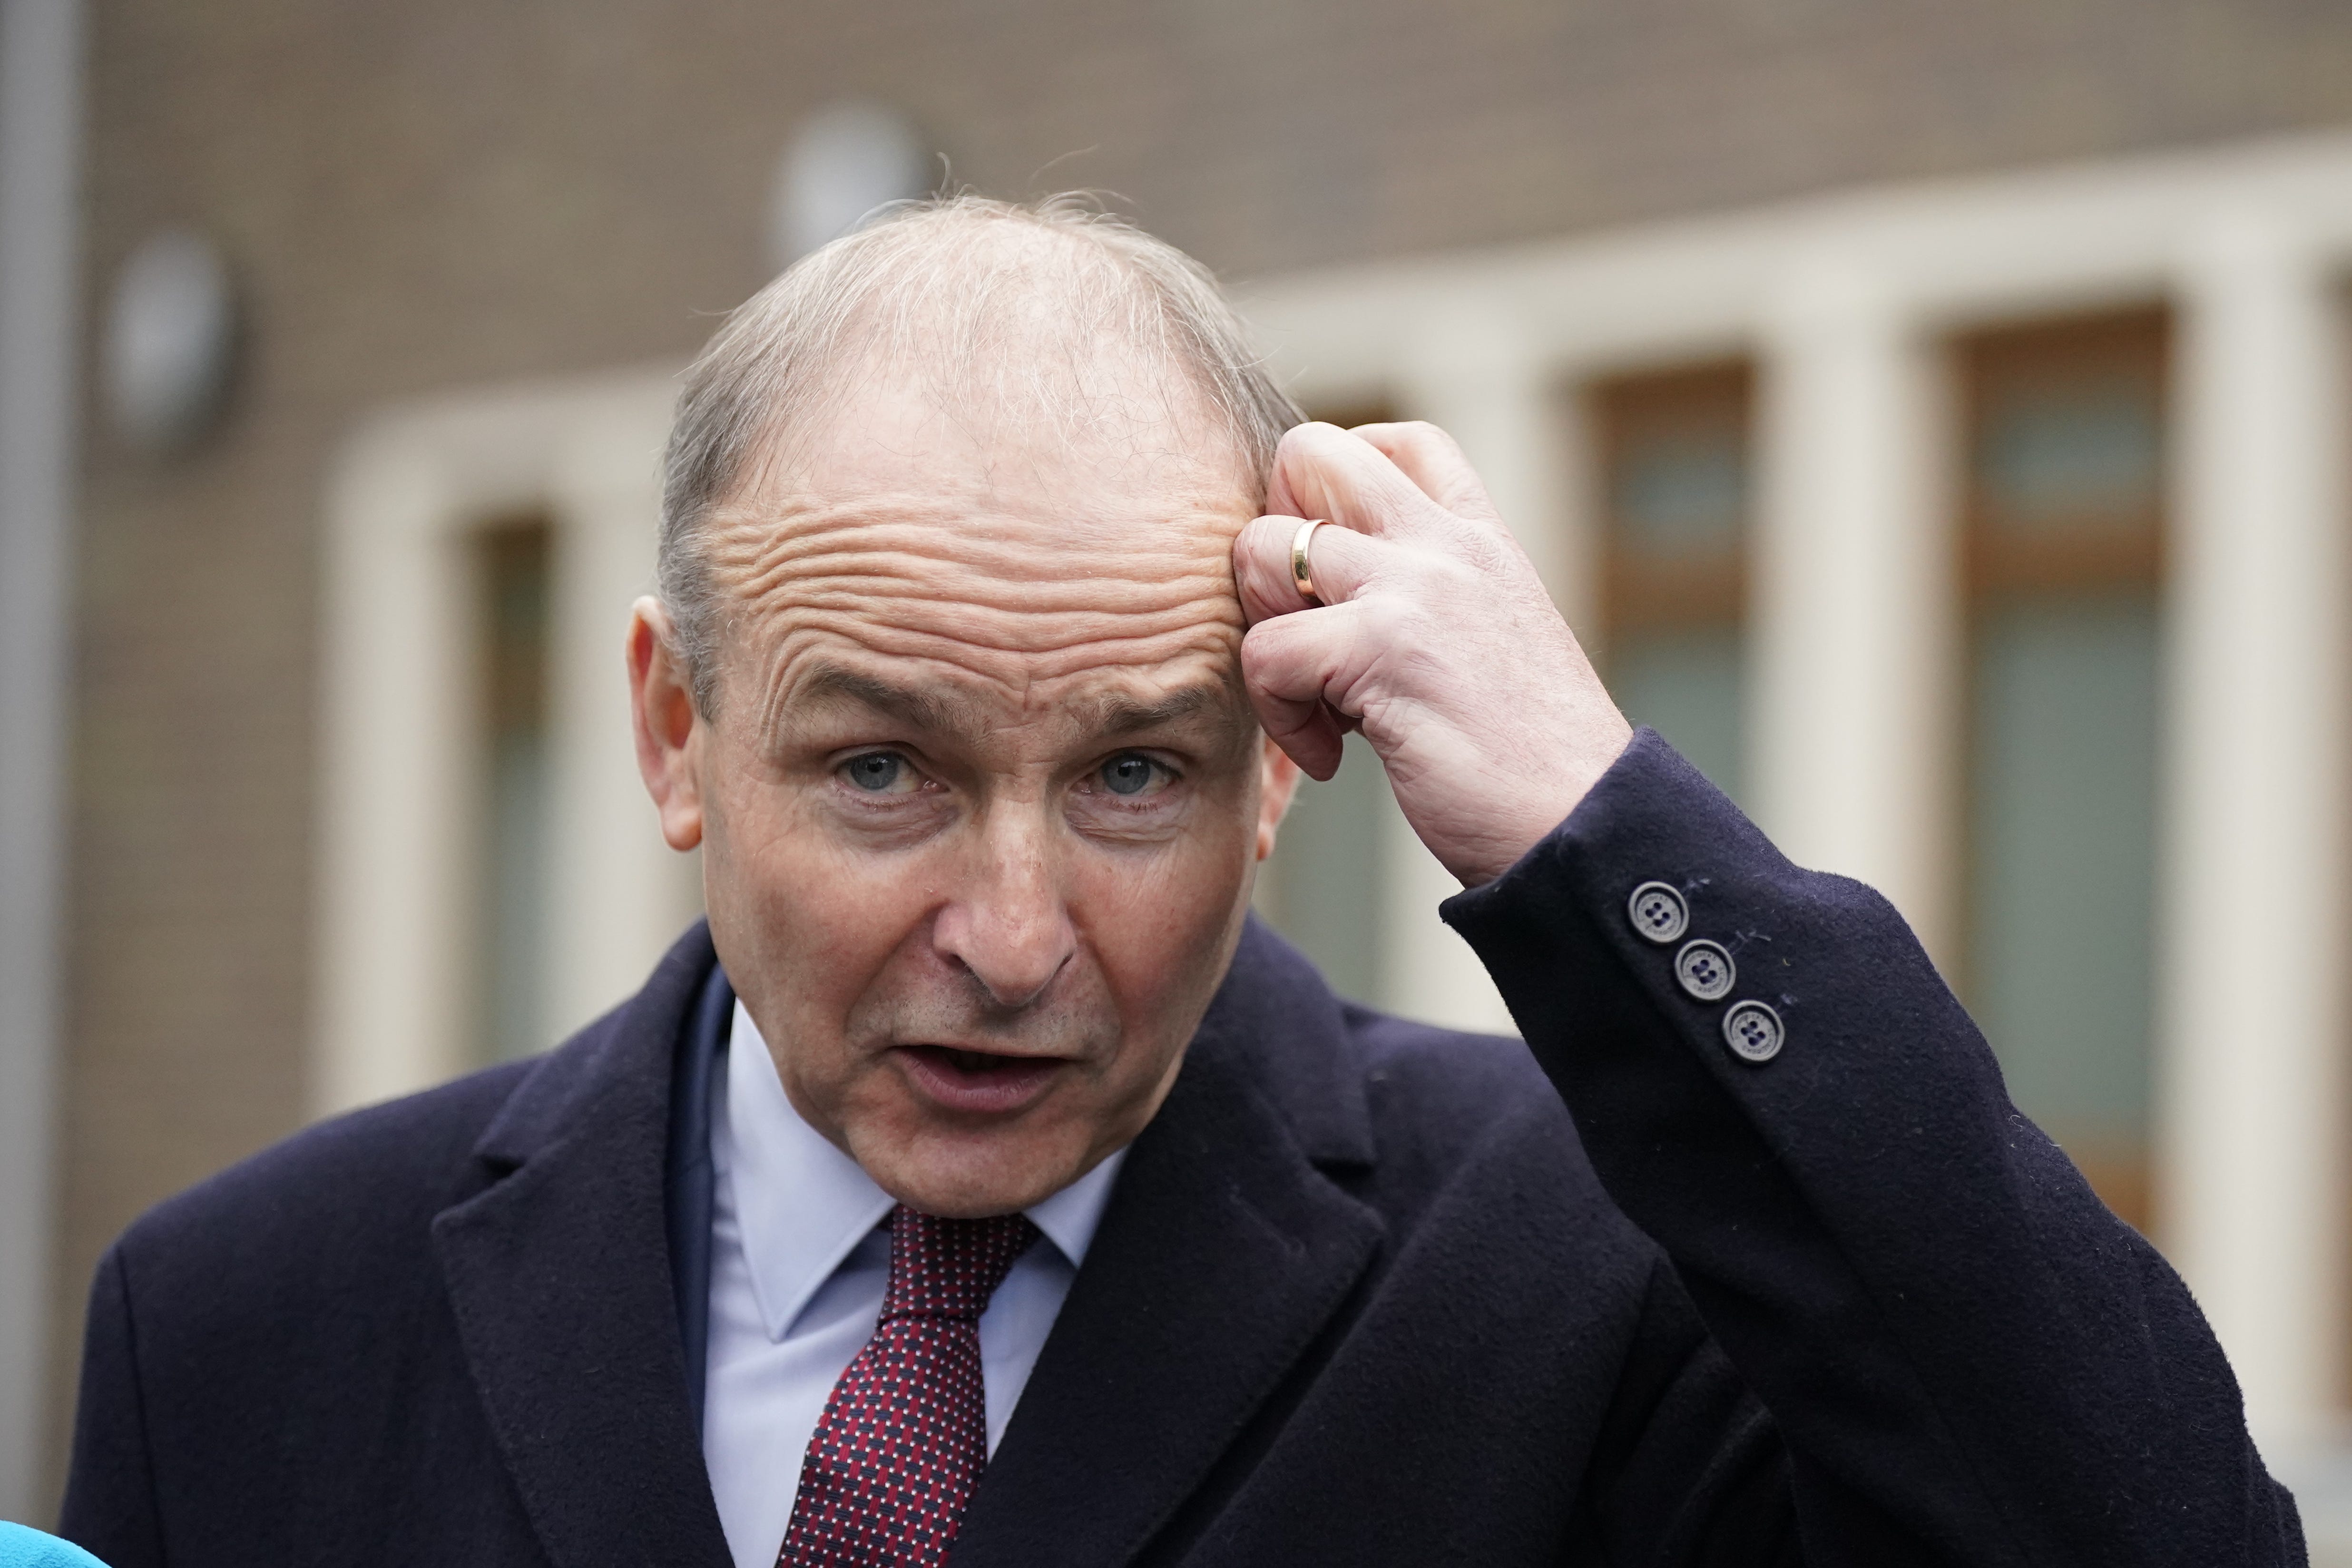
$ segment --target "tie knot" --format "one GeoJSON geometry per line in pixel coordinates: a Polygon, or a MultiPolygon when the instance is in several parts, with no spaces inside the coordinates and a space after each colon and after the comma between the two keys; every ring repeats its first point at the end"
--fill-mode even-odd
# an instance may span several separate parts
{"type": "Polygon", "coordinates": [[[1011,1267],[1040,1235],[1034,1225],[1022,1214],[964,1220],[929,1215],[899,1204],[891,1214],[891,1265],[882,1319],[914,1315],[978,1320],[1011,1267]]]}

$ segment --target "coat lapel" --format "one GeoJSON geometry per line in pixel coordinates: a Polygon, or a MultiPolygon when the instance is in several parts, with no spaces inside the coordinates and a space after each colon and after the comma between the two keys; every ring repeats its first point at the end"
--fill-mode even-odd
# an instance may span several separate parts
{"type": "MultiPolygon", "coordinates": [[[[1111,1205],[956,1542],[956,1568],[1130,1561],[1193,1492],[1347,1299],[1377,1254],[1382,1224],[1324,1173],[1372,1162],[1369,1123],[1338,1005],[1306,962],[1253,922],[1166,1104],[1129,1154],[1111,1205]]],[[[664,1187],[673,1053],[716,960],[700,927],[673,951],[639,996],[534,1070],[476,1146],[492,1183],[436,1218],[435,1239],[467,1357],[497,1441],[541,1544],[558,1568],[650,1563],[724,1566],[729,1561],[690,1408],[667,1257],[664,1187]]]]}
{"type": "Polygon", "coordinates": [[[664,1183],[672,1053],[715,957],[700,926],[673,950],[638,997],[550,1058],[522,1083],[475,1149],[495,1177],[488,1188],[437,1215],[434,1235],[467,1358],[492,1429],[543,1549],[559,1568],[610,1564],[726,1564],[729,1560],[688,1402],[665,1235],[664,1183]]]}
{"type": "Polygon", "coordinates": [[[1196,1489],[1341,1305],[1374,1258],[1383,1233],[1377,1215],[1345,1194],[1318,1167],[1370,1164],[1372,1152],[1360,1079],[1348,1067],[1339,1006],[1307,963],[1254,923],[1165,1105],[1132,1149],[1100,1229],[957,1537],[954,1568],[1129,1562],[1196,1489]]]}

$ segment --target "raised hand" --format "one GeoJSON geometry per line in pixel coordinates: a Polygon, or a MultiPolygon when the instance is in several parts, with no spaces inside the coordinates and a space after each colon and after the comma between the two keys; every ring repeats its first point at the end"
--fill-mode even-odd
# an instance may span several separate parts
{"type": "Polygon", "coordinates": [[[1624,747],[1632,732],[1456,444],[1435,426],[1406,422],[1342,428],[1316,423],[1292,428],[1278,447],[1264,515],[1235,538],[1235,577],[1250,627],[1243,646],[1243,669],[1254,707],[1267,733],[1311,776],[1327,780],[1339,767],[1344,729],[1360,727],[1385,765],[1401,808],[1425,845],[1467,887],[1492,880],[1566,816],[1624,747]],[[1293,585],[1290,549],[1304,518],[1328,521],[1312,534],[1310,563],[1317,605],[1293,585]]]}

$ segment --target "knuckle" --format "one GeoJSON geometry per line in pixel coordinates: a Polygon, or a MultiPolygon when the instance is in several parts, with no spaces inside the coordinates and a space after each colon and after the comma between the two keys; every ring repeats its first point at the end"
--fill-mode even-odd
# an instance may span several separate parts
{"type": "Polygon", "coordinates": [[[1453,461],[1461,458],[1460,448],[1451,435],[1440,426],[1424,420],[1413,420],[1399,426],[1400,438],[1422,455],[1453,461]]]}
{"type": "Polygon", "coordinates": [[[1240,659],[1244,682],[1253,690],[1267,696],[1278,696],[1282,662],[1276,656],[1276,651],[1254,630],[1243,642],[1240,659]]]}
{"type": "Polygon", "coordinates": [[[1458,583],[1467,585],[1504,572],[1508,563],[1509,554],[1501,537],[1490,532],[1480,531],[1468,534],[1463,542],[1460,554],[1450,561],[1458,583]]]}
{"type": "Polygon", "coordinates": [[[1455,598],[1475,592],[1484,586],[1492,571],[1493,552],[1474,540],[1433,557],[1430,569],[1433,588],[1446,598],[1455,598]]]}
{"type": "Polygon", "coordinates": [[[1426,611],[1419,600],[1394,594],[1380,594],[1357,601],[1362,607],[1360,619],[1363,631],[1374,643],[1390,647],[1416,639],[1427,625],[1426,611]]]}

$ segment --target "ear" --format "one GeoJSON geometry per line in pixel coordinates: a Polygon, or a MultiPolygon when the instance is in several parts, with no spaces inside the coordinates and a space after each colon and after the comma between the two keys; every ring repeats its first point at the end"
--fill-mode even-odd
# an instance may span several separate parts
{"type": "Polygon", "coordinates": [[[1297,763],[1270,738],[1261,737],[1261,773],[1259,816],[1256,836],[1255,858],[1262,862],[1271,855],[1276,846],[1277,829],[1294,797],[1300,773],[1297,763]]]}
{"type": "Polygon", "coordinates": [[[641,775],[658,811],[665,841],[674,849],[686,852],[700,843],[703,834],[700,762],[708,742],[707,726],[695,706],[690,679],[677,655],[673,630],[666,610],[654,597],[640,597],[633,605],[625,645],[636,755],[641,775]]]}

